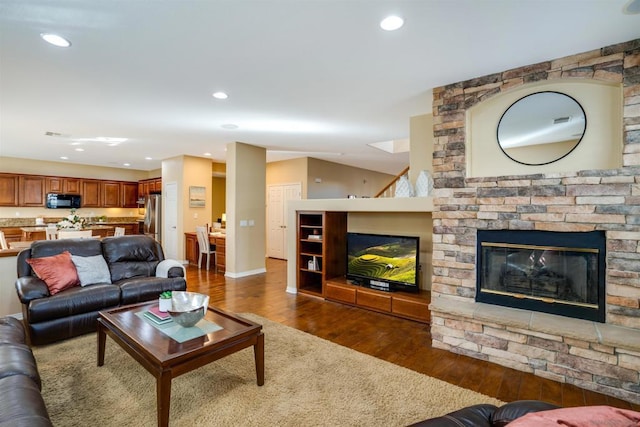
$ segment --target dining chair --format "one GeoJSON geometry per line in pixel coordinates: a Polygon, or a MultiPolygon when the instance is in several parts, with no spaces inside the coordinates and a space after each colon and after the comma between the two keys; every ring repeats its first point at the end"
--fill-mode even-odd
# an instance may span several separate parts
{"type": "Polygon", "coordinates": [[[59,230],[58,233],[58,239],[77,238],[91,238],[92,236],[92,230],[59,230]]]}
{"type": "Polygon", "coordinates": [[[216,258],[215,245],[211,245],[209,241],[208,226],[197,226],[196,231],[199,248],[198,268],[200,269],[203,256],[206,254],[206,269],[209,270],[210,264],[210,257],[212,253],[214,257],[214,266],[216,262],[216,258]]]}
{"type": "Polygon", "coordinates": [[[7,244],[5,236],[3,231],[0,231],[0,249],[5,250],[9,249],[9,247],[7,244]]]}
{"type": "Polygon", "coordinates": [[[56,226],[54,225],[52,226],[47,226],[45,230],[46,236],[46,240],[56,240],[58,231],[56,226]]]}
{"type": "Polygon", "coordinates": [[[115,227],[114,232],[114,236],[124,236],[125,234],[125,228],[123,227],[115,227]]]}

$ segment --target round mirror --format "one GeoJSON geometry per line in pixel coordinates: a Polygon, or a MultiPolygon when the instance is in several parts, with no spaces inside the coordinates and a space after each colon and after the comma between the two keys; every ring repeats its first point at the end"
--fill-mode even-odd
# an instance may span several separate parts
{"type": "Polygon", "coordinates": [[[497,137],[500,148],[508,157],[517,162],[527,165],[542,165],[554,162],[568,155],[580,143],[586,128],[586,115],[581,105],[572,97],[562,93],[549,91],[530,94],[516,101],[505,112],[498,123],[497,137]]]}

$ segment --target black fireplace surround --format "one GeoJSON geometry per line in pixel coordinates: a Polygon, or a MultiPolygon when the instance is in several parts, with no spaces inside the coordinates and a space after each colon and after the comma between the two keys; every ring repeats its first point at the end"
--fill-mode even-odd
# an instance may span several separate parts
{"type": "Polygon", "coordinates": [[[605,322],[605,282],[606,238],[603,231],[581,232],[560,232],[525,230],[477,230],[477,260],[476,301],[480,302],[536,311],[600,322],[605,322]]]}

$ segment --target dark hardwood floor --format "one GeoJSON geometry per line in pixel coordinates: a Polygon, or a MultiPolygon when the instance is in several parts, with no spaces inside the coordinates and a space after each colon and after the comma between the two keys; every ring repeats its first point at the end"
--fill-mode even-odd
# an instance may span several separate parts
{"type": "Polygon", "coordinates": [[[439,379],[506,401],[526,399],[539,399],[562,406],[607,405],[639,411],[640,405],[579,388],[570,384],[563,384],[508,368],[431,347],[430,326],[423,324],[328,301],[307,295],[286,293],[286,261],[267,259],[267,273],[238,279],[225,278],[223,274],[191,266],[187,267],[187,286],[189,291],[209,293],[211,304],[236,313],[249,312],[312,334],[350,348],[439,379]]]}

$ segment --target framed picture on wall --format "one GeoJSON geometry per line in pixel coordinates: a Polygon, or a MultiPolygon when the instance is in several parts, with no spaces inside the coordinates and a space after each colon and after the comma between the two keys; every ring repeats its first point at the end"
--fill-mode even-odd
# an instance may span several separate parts
{"type": "Polygon", "coordinates": [[[205,191],[205,187],[201,186],[189,186],[189,207],[200,207],[204,208],[206,199],[205,191]]]}

